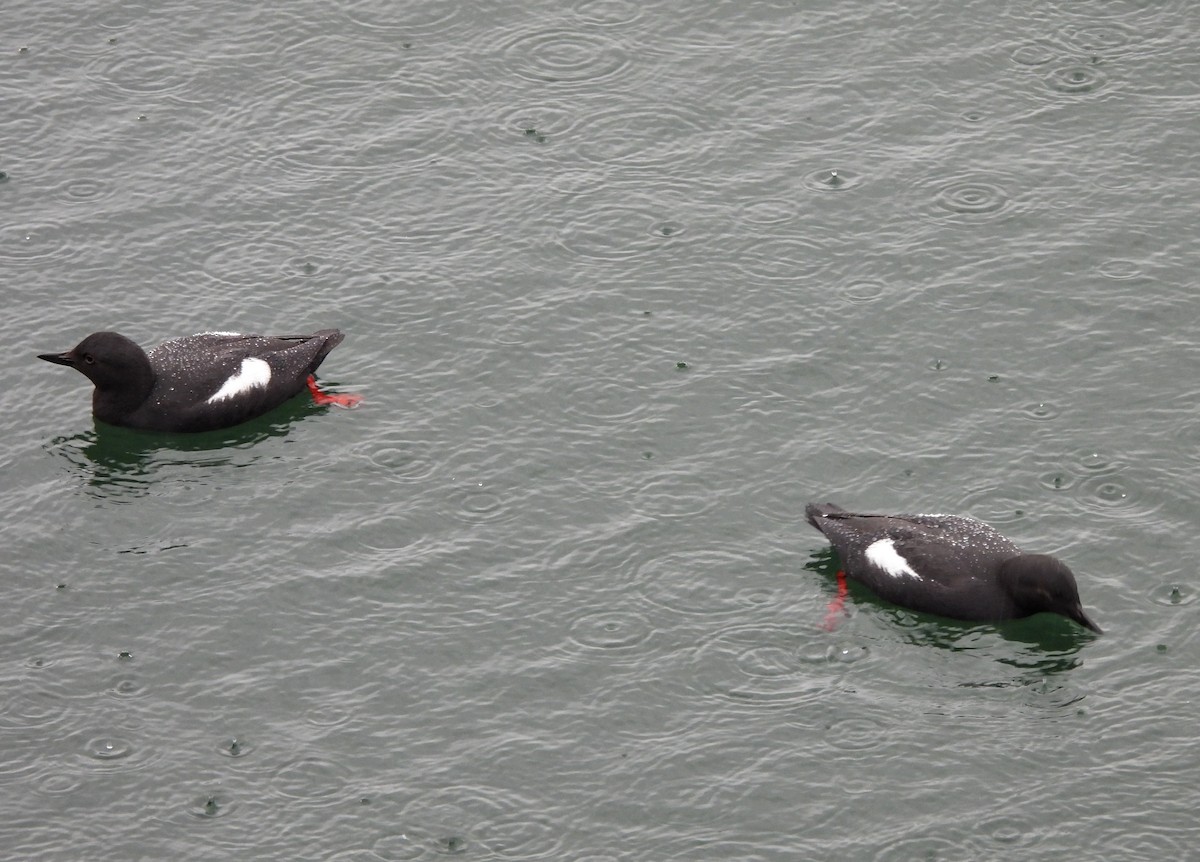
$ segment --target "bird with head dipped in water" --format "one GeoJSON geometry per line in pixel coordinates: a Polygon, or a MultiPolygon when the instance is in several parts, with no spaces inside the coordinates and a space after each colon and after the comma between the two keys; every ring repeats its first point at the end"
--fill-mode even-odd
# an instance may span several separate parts
{"type": "Polygon", "coordinates": [[[961,620],[991,622],[1025,617],[1044,612],[1060,614],[1099,634],[1101,628],[1084,612],[1073,573],[1063,562],[1050,555],[1026,553],[996,530],[972,517],[938,514],[908,514],[892,515],[849,512],[831,503],[807,505],[806,519],[829,539],[841,562],[846,578],[861,583],[885,600],[902,607],[961,620]]]}

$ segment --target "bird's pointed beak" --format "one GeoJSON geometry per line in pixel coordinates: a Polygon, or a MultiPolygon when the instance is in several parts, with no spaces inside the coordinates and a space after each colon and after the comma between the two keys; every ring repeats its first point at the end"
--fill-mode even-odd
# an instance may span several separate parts
{"type": "Polygon", "coordinates": [[[76,360],[72,351],[68,351],[59,354],[49,353],[37,355],[39,359],[66,366],[73,367],[76,365],[76,360]]]}
{"type": "Polygon", "coordinates": [[[1081,606],[1076,606],[1071,613],[1071,618],[1083,626],[1093,631],[1098,634],[1103,634],[1103,630],[1093,621],[1087,615],[1081,606]]]}

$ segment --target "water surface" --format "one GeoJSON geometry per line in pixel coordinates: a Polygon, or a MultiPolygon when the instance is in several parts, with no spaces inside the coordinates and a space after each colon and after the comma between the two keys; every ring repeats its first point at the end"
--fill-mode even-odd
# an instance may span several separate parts
{"type": "Polygon", "coordinates": [[[1196,16],[1186,2],[718,3],[700,7],[602,0],[488,9],[456,2],[256,5],[86,2],[62,9],[17,0],[2,47],[7,121],[0,125],[0,267],[6,288],[2,530],[6,546],[0,704],[0,841],[14,859],[503,859],[1182,859],[1196,843],[1196,496],[1200,467],[1193,371],[1200,94],[1196,16]],[[1101,639],[1054,618],[972,627],[905,613],[855,592],[840,626],[823,629],[835,562],[801,511],[818,498],[876,510],[954,511],[986,519],[1028,548],[1061,555],[1075,570],[1101,639]],[[352,413],[295,404],[241,428],[193,439],[135,434],[92,424],[85,379],[34,359],[110,327],[148,344],[207,328],[289,332],[324,325],[349,334],[323,366],[325,383],[368,398],[352,413]]]}

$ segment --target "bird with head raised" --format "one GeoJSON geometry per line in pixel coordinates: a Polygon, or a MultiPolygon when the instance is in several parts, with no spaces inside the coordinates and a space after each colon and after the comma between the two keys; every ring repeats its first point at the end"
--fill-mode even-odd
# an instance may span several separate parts
{"type": "Polygon", "coordinates": [[[67,352],[38,354],[44,360],[74,368],[93,381],[93,417],[108,424],[153,431],[196,432],[231,427],[264,414],[308,388],[317,403],[349,407],[362,401],[358,395],[332,395],[318,390],[313,374],[329,352],[345,338],[338,329],[325,329],[309,335],[267,336],[216,332],[193,335],[164,342],[148,352],[127,337],[113,331],[94,332],[67,352]]]}

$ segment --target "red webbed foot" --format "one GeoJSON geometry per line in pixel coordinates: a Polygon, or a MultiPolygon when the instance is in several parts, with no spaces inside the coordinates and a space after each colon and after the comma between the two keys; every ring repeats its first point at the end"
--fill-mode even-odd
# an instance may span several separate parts
{"type": "Polygon", "coordinates": [[[833,631],[844,614],[844,607],[848,592],[848,587],[844,571],[839,570],[836,575],[838,587],[836,596],[830,601],[822,626],[825,631],[833,631]]]}
{"type": "Polygon", "coordinates": [[[307,379],[307,386],[315,404],[322,406],[329,405],[348,409],[358,406],[363,400],[363,396],[351,393],[340,394],[326,393],[319,388],[314,376],[310,374],[307,379]]]}

